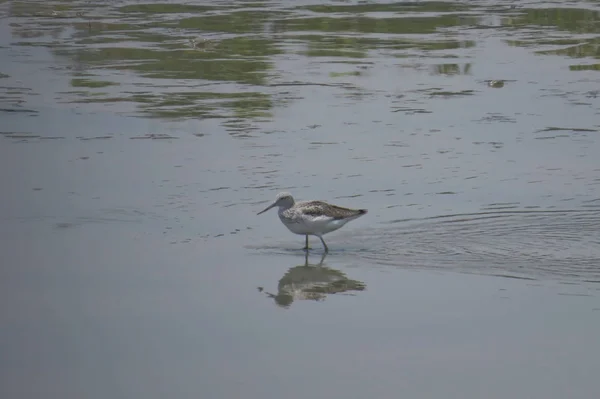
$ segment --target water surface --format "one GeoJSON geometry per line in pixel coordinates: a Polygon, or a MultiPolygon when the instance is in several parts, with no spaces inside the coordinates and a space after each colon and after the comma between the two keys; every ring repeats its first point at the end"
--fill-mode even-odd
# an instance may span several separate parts
{"type": "Polygon", "coordinates": [[[110,398],[225,398],[304,397],[308,394],[333,397],[586,398],[598,396],[600,282],[600,91],[599,60],[600,7],[589,1],[553,2],[322,2],[306,1],[165,2],[0,1],[0,218],[2,353],[0,372],[2,397],[110,398]],[[332,252],[324,258],[317,238],[308,257],[301,249],[304,239],[285,230],[273,212],[255,215],[282,190],[291,191],[297,199],[323,199],[345,206],[370,209],[368,214],[325,238],[332,252]]]}

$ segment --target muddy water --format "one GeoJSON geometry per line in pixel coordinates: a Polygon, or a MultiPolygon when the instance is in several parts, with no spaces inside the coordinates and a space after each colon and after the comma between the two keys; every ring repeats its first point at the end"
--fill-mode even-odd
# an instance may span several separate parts
{"type": "Polygon", "coordinates": [[[343,397],[586,398],[598,396],[600,313],[600,99],[599,53],[600,9],[591,1],[533,3],[505,2],[148,2],[0,2],[0,222],[2,346],[0,391],[3,397],[114,398],[171,397],[248,398],[322,396],[343,397]],[[368,208],[370,213],[325,238],[332,252],[324,258],[317,239],[308,257],[301,250],[303,238],[289,234],[272,212],[255,216],[280,191],[289,190],[299,199],[324,199],[346,206],[368,208]]]}

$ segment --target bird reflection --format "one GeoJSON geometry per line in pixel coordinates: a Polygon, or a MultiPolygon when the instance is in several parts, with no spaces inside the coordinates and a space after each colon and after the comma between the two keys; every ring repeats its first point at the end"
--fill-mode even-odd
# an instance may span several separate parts
{"type": "MultiPolygon", "coordinates": [[[[365,290],[366,286],[363,282],[349,279],[342,271],[324,266],[322,265],[328,253],[324,253],[318,264],[309,264],[308,259],[308,251],[305,255],[305,262],[301,265],[291,267],[279,281],[277,294],[269,293],[265,291],[266,297],[272,298],[278,306],[285,308],[289,308],[295,300],[304,300],[323,301],[328,294],[345,293],[365,290]]],[[[264,288],[258,287],[259,291],[262,292],[264,288]]]]}

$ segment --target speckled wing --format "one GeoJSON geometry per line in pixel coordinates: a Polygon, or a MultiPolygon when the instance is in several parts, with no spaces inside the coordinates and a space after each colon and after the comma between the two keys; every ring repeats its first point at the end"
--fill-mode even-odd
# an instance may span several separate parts
{"type": "Polygon", "coordinates": [[[303,214],[314,217],[319,216],[325,216],[333,218],[335,220],[345,219],[355,217],[367,213],[367,210],[363,209],[356,210],[333,205],[320,201],[310,201],[302,203],[299,207],[303,214]]]}

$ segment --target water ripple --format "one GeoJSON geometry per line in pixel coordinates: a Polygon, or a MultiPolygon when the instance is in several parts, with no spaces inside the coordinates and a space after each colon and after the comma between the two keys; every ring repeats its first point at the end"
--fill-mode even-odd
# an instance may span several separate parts
{"type": "Polygon", "coordinates": [[[352,241],[357,239],[371,250],[359,252],[358,256],[378,264],[414,268],[434,269],[532,279],[545,278],[600,282],[600,238],[598,234],[600,223],[600,210],[587,210],[539,211],[499,211],[439,216],[426,219],[397,221],[382,229],[372,229],[353,234],[352,241]]]}

